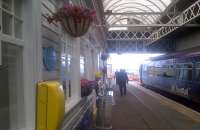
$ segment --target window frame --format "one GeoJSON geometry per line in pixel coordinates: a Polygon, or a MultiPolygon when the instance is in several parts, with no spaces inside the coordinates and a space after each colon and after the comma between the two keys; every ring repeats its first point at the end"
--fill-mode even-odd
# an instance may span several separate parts
{"type": "MultiPolygon", "coordinates": [[[[199,70],[200,73],[200,71],[200,62],[196,62],[195,65],[195,78],[194,78],[196,82],[200,82],[200,78],[198,81],[197,78],[197,70],[199,70]],[[199,67],[196,66],[199,64],[199,67]]],[[[199,72],[199,76],[200,74],[199,72]]]]}
{"type": "Polygon", "coordinates": [[[21,6],[23,1],[22,0],[18,1],[14,0],[11,0],[11,10],[10,10],[3,8],[3,2],[4,1],[0,0],[0,15],[1,19],[0,22],[1,30],[0,28],[0,33],[2,36],[2,40],[7,41],[11,43],[21,43],[22,45],[23,41],[23,25],[24,23],[22,9],[23,11],[23,6],[21,7],[20,16],[18,16],[16,12],[15,7],[16,6],[15,3],[20,4],[16,2],[21,2],[21,6]],[[3,13],[5,13],[8,17],[8,15],[11,16],[11,34],[7,34],[3,32],[4,28],[3,27],[3,13]],[[19,24],[20,22],[20,26],[21,34],[20,36],[17,36],[18,32],[17,34],[16,30],[19,30],[15,28],[20,27],[14,24],[18,22],[19,24]]]}
{"type": "Polygon", "coordinates": [[[192,62],[188,62],[190,63],[178,63],[174,64],[177,66],[175,66],[176,72],[176,80],[185,81],[192,81],[193,79],[193,66],[194,66],[192,62]],[[188,79],[188,72],[187,75],[187,80],[185,77],[185,72],[187,71],[190,70],[191,72],[191,79],[188,79]],[[184,66],[187,65],[191,65],[191,68],[188,68],[184,66]],[[179,73],[177,76],[177,71],[179,71],[179,73]],[[178,68],[177,65],[180,65],[178,68]]]}

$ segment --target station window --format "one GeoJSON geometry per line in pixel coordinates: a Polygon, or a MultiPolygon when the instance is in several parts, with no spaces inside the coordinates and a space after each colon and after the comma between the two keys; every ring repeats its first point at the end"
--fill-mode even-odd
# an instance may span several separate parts
{"type": "Polygon", "coordinates": [[[83,56],[81,56],[80,59],[80,72],[82,77],[84,77],[85,69],[85,60],[83,56]]]}
{"type": "Polygon", "coordinates": [[[67,58],[66,58],[67,60],[66,65],[67,63],[66,67],[67,66],[66,70],[67,68],[67,80],[68,78],[67,82],[65,96],[67,97],[71,97],[71,68],[72,54],[72,47],[70,43],[65,43],[67,44],[66,48],[67,46],[66,51],[67,58]]]}
{"type": "Polygon", "coordinates": [[[2,33],[9,36],[19,39],[22,39],[22,27],[23,23],[22,16],[22,0],[0,0],[0,16],[2,20],[2,22],[0,19],[0,23],[2,28],[2,33]]]}
{"type": "Polygon", "coordinates": [[[71,62],[71,55],[69,53],[67,56],[67,71],[70,72],[71,62]]]}
{"type": "Polygon", "coordinates": [[[0,65],[0,90],[1,88],[0,95],[0,130],[20,130],[24,129],[25,126],[24,121],[25,123],[24,116],[24,108],[23,85],[22,80],[23,82],[22,76],[23,78],[22,69],[22,48],[6,42],[2,42],[2,59],[3,65],[0,65]]]}

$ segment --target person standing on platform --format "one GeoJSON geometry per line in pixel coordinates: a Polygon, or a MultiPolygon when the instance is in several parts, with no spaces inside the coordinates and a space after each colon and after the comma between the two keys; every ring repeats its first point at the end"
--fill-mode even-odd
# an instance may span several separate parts
{"type": "Polygon", "coordinates": [[[119,74],[118,75],[118,82],[120,90],[120,92],[121,96],[125,96],[126,94],[127,89],[126,91],[126,85],[128,82],[128,77],[126,72],[124,71],[126,70],[120,70],[119,74]]]}

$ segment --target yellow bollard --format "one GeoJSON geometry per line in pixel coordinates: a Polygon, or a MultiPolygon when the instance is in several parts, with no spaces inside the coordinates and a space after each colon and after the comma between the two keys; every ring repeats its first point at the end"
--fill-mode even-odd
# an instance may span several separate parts
{"type": "Polygon", "coordinates": [[[37,124],[36,126],[37,130],[59,130],[61,126],[64,116],[64,93],[62,87],[59,82],[55,81],[45,81],[47,82],[42,82],[38,84],[37,89],[37,124]]]}

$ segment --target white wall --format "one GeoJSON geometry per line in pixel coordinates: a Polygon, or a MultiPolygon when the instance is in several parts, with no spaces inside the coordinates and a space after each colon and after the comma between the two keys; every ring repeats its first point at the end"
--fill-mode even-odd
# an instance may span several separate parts
{"type": "Polygon", "coordinates": [[[35,130],[35,107],[36,89],[36,85],[38,81],[41,81],[42,77],[42,70],[41,65],[42,59],[37,57],[41,57],[41,25],[41,15],[40,11],[41,9],[41,5],[39,0],[27,0],[25,1],[24,2],[24,40],[25,44],[24,49],[24,90],[25,112],[25,129],[23,130],[35,130]]]}
{"type": "MultiPolygon", "coordinates": [[[[57,35],[57,41],[62,41],[60,40],[64,37],[60,28],[56,28],[52,25],[48,25],[48,24],[44,22],[46,20],[41,16],[49,12],[44,7],[46,6],[55,11],[54,5],[48,3],[47,0],[23,0],[24,10],[24,23],[23,30],[24,34],[23,55],[23,86],[24,90],[22,91],[24,95],[24,103],[25,123],[24,130],[35,130],[36,110],[36,87],[37,83],[44,80],[57,79],[61,79],[61,76],[59,72],[51,73],[47,72],[43,70],[42,51],[42,46],[48,43],[43,37],[47,37],[51,38],[52,34],[47,34],[48,32],[43,30],[44,28],[48,28],[52,31],[55,31],[55,35],[57,35]]],[[[69,44],[72,44],[72,55],[71,76],[70,74],[71,80],[72,96],[67,98],[66,105],[66,112],[70,110],[75,105],[79,102],[81,98],[80,93],[80,38],[72,38],[68,36],[62,40],[69,44]]],[[[97,71],[97,60],[98,50],[95,50],[96,48],[89,46],[88,50],[86,51],[88,60],[86,67],[87,67],[87,77],[90,79],[94,79],[94,72],[97,71]],[[92,49],[93,51],[95,53],[92,53],[92,49]]],[[[61,51],[63,46],[59,46],[62,47],[57,51],[61,51]]],[[[87,43],[90,44],[92,43],[87,43]]]]}

